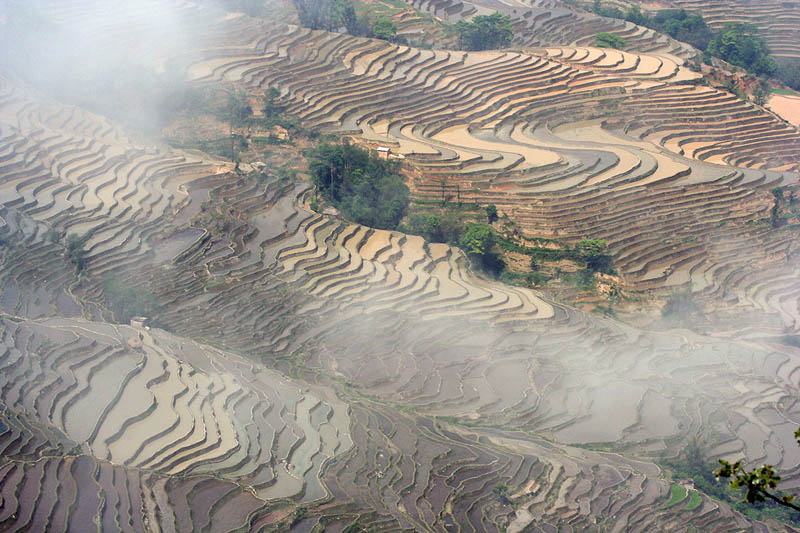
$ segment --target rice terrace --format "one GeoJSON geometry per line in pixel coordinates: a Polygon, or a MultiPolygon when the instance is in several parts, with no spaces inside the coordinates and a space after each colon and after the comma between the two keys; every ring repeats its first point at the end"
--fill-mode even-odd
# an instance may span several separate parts
{"type": "Polygon", "coordinates": [[[203,0],[6,0],[0,4],[0,531],[593,532],[661,531],[800,532],[800,527],[800,348],[800,2],[765,0],[203,0]]]}

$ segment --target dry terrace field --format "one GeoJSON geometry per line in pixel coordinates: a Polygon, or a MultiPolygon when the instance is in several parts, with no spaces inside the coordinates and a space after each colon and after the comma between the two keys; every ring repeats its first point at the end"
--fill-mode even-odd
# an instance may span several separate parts
{"type": "MultiPolygon", "coordinates": [[[[694,438],[706,459],[745,457],[778,465],[788,490],[798,489],[800,454],[792,434],[799,421],[800,351],[768,340],[798,331],[798,272],[790,259],[797,247],[793,233],[758,224],[769,210],[768,189],[797,182],[800,136],[763,109],[697,83],[666,40],[628,53],[587,47],[580,37],[484,53],[419,49],[234,15],[179,1],[129,6],[123,30],[94,15],[94,2],[59,2],[53,20],[64,28],[91,27],[97,38],[136,43],[135,34],[155,10],[206,36],[197,47],[168,49],[159,61],[199,84],[233,83],[256,96],[272,86],[303,123],[368,144],[390,146],[413,170],[413,197],[423,200],[457,188],[466,201],[499,206],[529,236],[606,238],[621,278],[639,292],[679,286],[751,318],[746,325],[724,322],[708,336],[682,329],[653,332],[577,310],[534,290],[508,286],[475,275],[461,250],[402,233],[368,228],[308,210],[309,183],[273,174],[257,180],[202,152],[139,144],[108,119],[49,97],[7,72],[0,80],[0,230],[5,249],[0,270],[0,448],[0,526],[5,530],[182,530],[317,530],[432,531],[671,530],[782,530],[777,523],[757,523],[704,494],[672,504],[672,483],[657,461],[674,457],[694,438]],[[115,324],[103,303],[108,280],[153,292],[161,306],[156,328],[115,324]],[[85,265],[79,276],[52,233],[85,235],[85,265]],[[516,506],[505,505],[494,489],[503,483],[516,506]]],[[[538,14],[545,8],[516,2],[519,21],[550,26],[554,41],[580,25],[569,16],[549,22],[538,14]]],[[[415,6],[436,13],[444,1],[415,6]]]]}

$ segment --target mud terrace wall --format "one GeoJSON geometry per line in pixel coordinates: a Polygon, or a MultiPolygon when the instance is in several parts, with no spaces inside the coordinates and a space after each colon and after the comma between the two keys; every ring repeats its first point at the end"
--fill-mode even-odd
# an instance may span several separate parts
{"type": "MultiPolygon", "coordinates": [[[[202,153],[139,145],[106,119],[46,97],[7,73],[0,78],[0,311],[0,529],[23,530],[227,531],[254,530],[342,531],[355,525],[373,531],[538,531],[767,530],[708,497],[667,507],[672,483],[655,461],[675,456],[694,438],[706,456],[777,464],[787,490],[798,490],[800,454],[792,434],[799,422],[800,351],[763,339],[797,331],[797,271],[788,259],[796,246],[788,233],[747,225],[770,209],[758,196],[773,186],[796,183],[800,142],[796,132],[761,109],[694,82],[669,46],[646,53],[600,50],[572,40],[524,50],[472,53],[417,49],[207,11],[187,3],[161,3],[161,9],[217,40],[161,59],[199,83],[234,82],[254,92],[275,86],[294,113],[322,129],[392,146],[414,170],[412,193],[424,199],[458,187],[466,202],[495,203],[531,235],[607,238],[620,273],[637,288],[683,287],[752,314],[753,320],[704,336],[685,330],[650,332],[557,303],[538,291],[506,286],[476,276],[460,250],[396,232],[374,230],[308,211],[302,206],[309,184],[275,177],[254,181],[202,153]],[[114,324],[103,303],[103,281],[109,277],[126,286],[148,288],[163,306],[151,329],[114,324]],[[85,266],[79,274],[51,233],[87,235],[85,266]],[[221,231],[192,224],[204,206],[223,206],[230,223],[221,231]],[[505,505],[493,490],[503,482],[519,505],[505,505]]],[[[62,2],[57,13],[62,25],[76,24],[92,10],[92,2],[62,2]]],[[[513,1],[521,21],[546,23],[535,6],[513,1]]],[[[426,10],[452,9],[443,1],[420,3],[426,10]]],[[[139,18],[130,12],[128,31],[134,36],[139,18]]]]}

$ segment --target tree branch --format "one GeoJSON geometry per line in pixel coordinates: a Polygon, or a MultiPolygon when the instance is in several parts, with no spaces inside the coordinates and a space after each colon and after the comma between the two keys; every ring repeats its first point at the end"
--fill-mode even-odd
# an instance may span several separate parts
{"type": "Polygon", "coordinates": [[[766,491],[762,489],[759,489],[759,492],[764,496],[776,502],[781,505],[792,508],[797,511],[800,511],[800,506],[797,505],[790,502],[785,501],[781,498],[766,491]]]}

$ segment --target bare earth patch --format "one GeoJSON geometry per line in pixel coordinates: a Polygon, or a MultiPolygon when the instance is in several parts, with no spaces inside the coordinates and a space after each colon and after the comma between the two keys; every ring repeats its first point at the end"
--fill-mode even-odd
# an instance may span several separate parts
{"type": "Polygon", "coordinates": [[[796,126],[800,126],[800,97],[785,95],[772,95],[768,101],[768,108],[776,113],[791,123],[796,126]]]}

